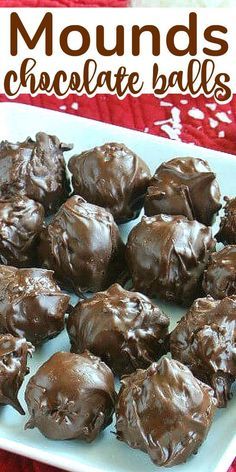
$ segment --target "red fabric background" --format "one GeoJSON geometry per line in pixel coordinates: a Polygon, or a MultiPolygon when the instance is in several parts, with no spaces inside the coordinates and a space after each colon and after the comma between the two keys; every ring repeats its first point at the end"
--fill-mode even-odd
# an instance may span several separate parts
{"type": "MultiPolygon", "coordinates": [[[[177,95],[171,95],[160,101],[152,95],[144,95],[138,98],[128,97],[121,101],[114,96],[101,95],[89,100],[86,96],[80,97],[70,96],[65,100],[59,100],[54,97],[41,96],[33,98],[23,94],[17,101],[38,106],[49,108],[122,126],[139,130],[166,137],[171,133],[176,138],[213,149],[236,154],[236,96],[229,105],[215,106],[213,100],[207,100],[203,97],[194,99],[177,95]],[[172,118],[179,115],[179,121],[172,118]],[[222,114],[217,116],[218,112],[222,114]]],[[[105,6],[122,7],[128,5],[128,0],[17,0],[0,0],[0,7],[42,7],[105,6]]],[[[58,472],[56,468],[47,466],[0,450],[0,472],[58,472]]],[[[228,472],[236,472],[236,460],[235,460],[228,472]]],[[[6,101],[6,98],[2,95],[0,101],[6,101]]]]}

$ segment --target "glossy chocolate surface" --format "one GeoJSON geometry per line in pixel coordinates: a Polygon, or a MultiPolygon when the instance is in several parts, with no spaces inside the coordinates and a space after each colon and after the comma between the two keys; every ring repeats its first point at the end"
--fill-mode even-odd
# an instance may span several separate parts
{"type": "Polygon", "coordinates": [[[81,355],[63,352],[58,352],[42,365],[28,383],[25,396],[31,418],[26,425],[26,429],[36,427],[47,437],[51,439],[71,439],[76,438],[91,442],[97,437],[99,433],[111,423],[113,414],[116,396],[114,388],[114,378],[110,369],[98,358],[86,352],[81,355]]]}
{"type": "Polygon", "coordinates": [[[111,214],[102,208],[88,203],[82,198],[78,196],[74,196],[69,199],[60,209],[52,221],[48,226],[41,234],[41,240],[38,250],[39,257],[43,267],[54,270],[57,278],[65,288],[73,289],[78,294],[89,291],[95,292],[106,288],[112,283],[117,280],[124,268],[124,245],[119,234],[119,230],[111,214]]]}
{"type": "Polygon", "coordinates": [[[113,143],[107,143],[102,146],[86,151],[79,155],[73,156],[69,162],[69,168],[73,175],[72,180],[75,193],[81,196],[91,203],[104,207],[113,214],[115,220],[119,223],[123,223],[129,220],[135,219],[139,214],[144,202],[144,197],[148,183],[151,177],[150,170],[143,160],[123,144],[113,143]]]}
{"type": "Polygon", "coordinates": [[[10,333],[16,336],[24,337],[29,341],[36,346],[54,337],[60,333],[64,327],[64,318],[69,302],[69,296],[62,293],[53,278],[53,272],[42,269],[17,269],[13,267],[0,266],[0,333],[10,333]]]}
{"type": "Polygon", "coordinates": [[[33,346],[23,338],[14,337],[10,334],[0,335],[0,405],[10,405],[17,410],[20,414],[24,414],[24,411],[18,400],[17,395],[25,376],[29,371],[27,367],[27,357],[33,353],[33,346]]]}
{"type": "Polygon", "coordinates": [[[221,299],[227,296],[236,295],[236,245],[229,245],[224,248],[218,252],[213,253],[210,257],[209,262],[207,269],[204,274],[203,285],[203,289],[206,294],[211,296],[216,299],[221,299]]]}
{"type": "Polygon", "coordinates": [[[145,213],[149,216],[163,213],[173,215],[184,215],[190,220],[196,220],[208,226],[212,224],[215,216],[221,207],[219,186],[215,175],[211,170],[207,162],[201,159],[189,157],[185,158],[176,158],[162,164],[156,171],[150,182],[145,200],[145,213]]]}
{"type": "Polygon", "coordinates": [[[56,136],[51,136],[39,131],[36,136],[36,142],[29,137],[23,142],[18,142],[15,144],[4,141],[0,143],[0,196],[17,195],[25,195],[34,200],[41,203],[44,206],[46,213],[53,213],[67,197],[69,189],[63,152],[72,149],[71,145],[62,144],[56,136]]]}
{"type": "Polygon", "coordinates": [[[231,199],[227,197],[225,197],[226,204],[224,208],[224,216],[221,220],[219,232],[217,233],[216,238],[219,242],[221,242],[225,244],[236,244],[236,198],[231,199]]]}
{"type": "Polygon", "coordinates": [[[170,349],[173,357],[189,367],[195,376],[213,387],[217,398],[219,407],[225,407],[230,396],[231,383],[235,380],[236,376],[236,296],[219,300],[215,300],[211,297],[203,298],[196,300],[186,315],[181,320],[170,336],[170,349]]]}
{"type": "Polygon", "coordinates": [[[203,272],[208,261],[209,251],[213,250],[215,246],[215,242],[211,234],[211,229],[196,221],[189,221],[185,216],[178,216],[159,215],[152,217],[143,217],[140,223],[134,227],[129,235],[126,250],[126,256],[129,269],[132,277],[133,283],[135,289],[150,296],[158,296],[169,301],[180,303],[188,306],[197,296],[201,290],[202,276],[203,272]]]}
{"type": "Polygon", "coordinates": [[[38,241],[39,234],[43,228],[44,222],[44,210],[42,205],[24,196],[15,195],[10,197],[0,198],[0,264],[16,266],[17,267],[27,267],[37,265],[36,249],[38,241]]]}
{"type": "Polygon", "coordinates": [[[169,467],[185,462],[191,454],[196,453],[198,449],[206,437],[216,409],[212,389],[195,378],[189,369],[177,361],[164,357],[158,362],[153,364],[146,370],[139,370],[131,375],[123,378],[116,408],[117,426],[117,438],[132,447],[140,449],[144,452],[148,453],[152,461],[159,466],[169,467]]]}
{"type": "Polygon", "coordinates": [[[169,318],[155,305],[146,297],[140,293],[127,291],[117,284],[113,284],[107,291],[98,293],[90,299],[79,302],[69,317],[67,327],[71,342],[71,348],[72,352],[82,352],[86,349],[98,356],[119,376],[133,372],[138,368],[147,368],[153,361],[158,359],[164,353],[164,341],[168,332],[169,318]]]}

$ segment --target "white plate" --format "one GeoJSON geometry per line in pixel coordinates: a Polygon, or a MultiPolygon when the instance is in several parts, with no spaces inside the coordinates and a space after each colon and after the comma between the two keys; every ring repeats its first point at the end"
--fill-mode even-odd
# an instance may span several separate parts
{"type": "MultiPolygon", "coordinates": [[[[217,174],[223,195],[236,195],[236,157],[222,153],[153,136],[147,134],[105,124],[52,111],[10,103],[0,105],[0,120],[1,138],[13,141],[25,139],[30,134],[33,138],[37,131],[43,130],[49,133],[58,135],[62,141],[74,143],[74,152],[65,154],[67,156],[109,141],[123,142],[135,151],[147,162],[153,172],[161,162],[179,156],[192,156],[205,158],[217,174]]],[[[123,443],[119,442],[110,431],[114,431],[114,425],[107,428],[94,443],[89,445],[76,440],[59,442],[49,440],[43,437],[37,429],[24,431],[24,425],[28,417],[22,417],[10,407],[2,407],[0,413],[0,447],[71,471],[80,472],[152,472],[165,469],[156,468],[151,462],[146,454],[130,448],[123,443]]],[[[234,397],[230,402],[227,409],[218,411],[207,439],[200,449],[197,455],[189,459],[186,464],[171,468],[175,472],[225,472],[234,459],[236,448],[235,421],[236,413],[236,391],[234,397]]],[[[45,344],[35,355],[30,364],[31,374],[53,353],[60,350],[69,350],[69,342],[65,332],[55,339],[45,344]]],[[[173,327],[183,311],[179,308],[162,304],[166,312],[170,314],[173,327]]],[[[130,229],[136,223],[129,223],[121,228],[122,234],[126,237],[130,229]]],[[[25,385],[28,380],[27,377],[20,393],[20,399],[25,407],[23,396],[25,385]]]]}

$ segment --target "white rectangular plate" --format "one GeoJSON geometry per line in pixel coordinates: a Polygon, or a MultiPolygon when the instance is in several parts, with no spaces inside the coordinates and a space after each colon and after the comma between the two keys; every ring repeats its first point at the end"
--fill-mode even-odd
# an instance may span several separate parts
{"type": "MultiPolygon", "coordinates": [[[[40,130],[52,134],[56,134],[62,141],[74,143],[74,150],[70,153],[65,153],[67,157],[73,154],[110,141],[123,142],[145,160],[153,173],[161,162],[179,156],[191,156],[205,158],[217,175],[223,195],[236,195],[236,157],[222,153],[126,129],[60,113],[27,106],[11,104],[0,104],[0,139],[7,139],[11,141],[23,140],[29,135],[33,136],[40,130]]],[[[115,432],[114,424],[107,428],[96,441],[89,445],[77,440],[57,442],[46,439],[36,429],[24,431],[24,425],[28,417],[22,417],[10,407],[2,407],[0,411],[0,447],[13,452],[21,454],[70,471],[81,472],[152,472],[165,469],[156,468],[151,462],[146,454],[130,448],[123,443],[119,442],[111,432],[115,432]]],[[[225,472],[234,459],[236,448],[235,421],[236,415],[236,391],[234,397],[230,402],[227,409],[218,411],[207,439],[200,449],[197,455],[191,458],[185,464],[171,468],[174,472],[225,472]]],[[[34,356],[30,364],[31,374],[56,351],[69,350],[69,342],[65,332],[55,339],[45,344],[34,356]]],[[[182,309],[165,304],[161,304],[162,308],[171,316],[171,327],[173,327],[184,311],[182,309]]],[[[125,238],[136,221],[122,226],[121,231],[125,238]]],[[[24,395],[24,390],[28,380],[27,377],[20,391],[20,399],[25,408],[24,395]]],[[[218,221],[213,230],[215,231],[217,227],[218,221]]]]}

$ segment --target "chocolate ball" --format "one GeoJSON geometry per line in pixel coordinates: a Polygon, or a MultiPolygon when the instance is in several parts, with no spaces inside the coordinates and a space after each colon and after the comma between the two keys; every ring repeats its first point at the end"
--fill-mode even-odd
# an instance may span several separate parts
{"type": "Polygon", "coordinates": [[[71,342],[71,348],[72,352],[82,352],[87,349],[99,357],[119,376],[133,372],[138,368],[145,368],[162,355],[165,349],[164,342],[168,332],[169,318],[155,305],[146,297],[140,293],[130,292],[124,289],[118,284],[114,284],[106,291],[95,294],[91,299],[80,301],[69,316],[67,328],[71,342]]]}
{"type": "Polygon", "coordinates": [[[44,210],[42,205],[24,196],[16,195],[11,197],[0,198],[0,264],[11,265],[18,267],[27,267],[37,265],[36,248],[39,234],[43,228],[44,222],[44,210]]]}
{"type": "Polygon", "coordinates": [[[69,300],[69,296],[62,293],[53,278],[53,272],[41,269],[17,269],[13,267],[0,266],[0,333],[10,333],[15,336],[24,337],[35,345],[38,345],[58,335],[64,329],[64,316],[68,306],[69,300]]]}
{"type": "Polygon", "coordinates": [[[151,174],[149,169],[143,160],[123,144],[113,143],[107,143],[102,146],[86,151],[79,155],[73,156],[69,162],[69,169],[72,174],[72,181],[75,192],[83,197],[89,202],[103,207],[110,211],[117,223],[123,223],[136,218],[139,214],[144,202],[144,197],[151,174]]]}
{"type": "Polygon", "coordinates": [[[159,166],[150,182],[145,200],[145,214],[149,216],[155,215],[163,213],[173,215],[184,215],[190,220],[196,220],[207,226],[212,224],[216,215],[221,208],[220,199],[220,189],[215,175],[211,170],[207,162],[201,159],[188,157],[184,158],[176,158],[164,163],[159,166]]]}
{"type": "Polygon", "coordinates": [[[54,270],[57,278],[65,288],[73,289],[78,294],[89,291],[95,292],[106,288],[112,283],[117,280],[124,268],[124,245],[119,234],[119,230],[111,214],[102,208],[88,203],[82,198],[78,196],[74,196],[69,199],[60,209],[52,221],[48,226],[41,234],[41,238],[38,250],[39,258],[43,267],[54,270]]]}
{"type": "Polygon", "coordinates": [[[215,246],[215,242],[211,234],[211,229],[196,221],[189,221],[186,217],[182,216],[159,215],[152,217],[143,217],[140,223],[133,228],[128,238],[126,253],[128,266],[130,270],[135,289],[150,296],[158,296],[169,301],[189,305],[196,297],[201,289],[202,275],[208,260],[209,253],[215,246]]]}
{"type": "Polygon", "coordinates": [[[226,204],[224,208],[225,213],[223,218],[221,218],[220,227],[219,231],[216,236],[217,241],[221,242],[225,244],[236,244],[236,198],[231,199],[227,197],[225,197],[226,204]]]}
{"type": "Polygon", "coordinates": [[[236,245],[230,245],[232,246],[227,246],[218,252],[213,253],[210,257],[208,266],[204,273],[203,284],[203,289],[205,293],[210,295],[216,299],[221,299],[227,296],[236,295],[236,245]]]}
{"type": "Polygon", "coordinates": [[[68,196],[69,186],[66,174],[66,169],[63,152],[72,149],[71,145],[62,144],[56,136],[51,136],[41,132],[36,134],[36,142],[29,137],[23,142],[18,142],[14,144],[4,141],[0,143],[0,196],[13,195],[25,195],[34,200],[41,203],[44,206],[46,213],[53,213],[68,196]]]}
{"type": "Polygon", "coordinates": [[[170,336],[170,349],[173,357],[189,367],[195,376],[212,387],[215,391],[219,407],[225,407],[230,396],[231,385],[236,377],[236,296],[219,300],[215,300],[211,297],[203,298],[196,300],[188,312],[181,320],[170,336]]]}
{"type": "Polygon", "coordinates": [[[117,428],[117,438],[125,442],[131,447],[147,453],[155,464],[159,466],[169,467],[185,462],[190,455],[196,453],[198,449],[206,437],[212,422],[216,407],[212,389],[195,378],[189,369],[177,361],[164,357],[158,362],[153,364],[146,370],[140,370],[122,379],[122,385],[116,408],[117,428]]]}
{"type": "Polygon", "coordinates": [[[37,427],[43,435],[51,439],[61,440],[78,438],[90,442],[94,440],[102,430],[106,428],[112,421],[116,396],[114,386],[114,378],[110,369],[98,358],[86,352],[81,355],[64,352],[58,352],[42,365],[28,383],[25,395],[26,402],[31,416],[25,428],[31,428],[37,427]]]}
{"type": "Polygon", "coordinates": [[[32,355],[34,347],[23,338],[19,338],[15,337],[10,334],[3,335],[0,335],[0,405],[10,405],[17,410],[20,414],[24,414],[24,411],[17,398],[19,390],[23,382],[25,376],[29,371],[27,365],[27,359],[28,355],[32,355]]]}

